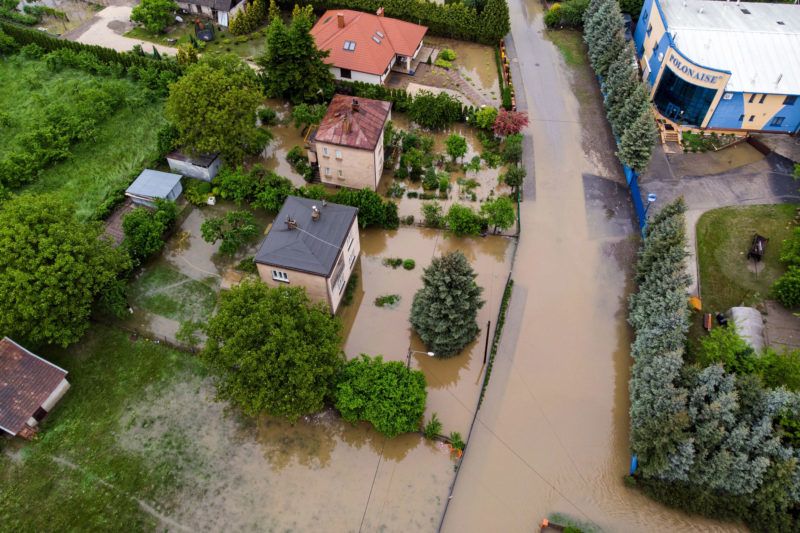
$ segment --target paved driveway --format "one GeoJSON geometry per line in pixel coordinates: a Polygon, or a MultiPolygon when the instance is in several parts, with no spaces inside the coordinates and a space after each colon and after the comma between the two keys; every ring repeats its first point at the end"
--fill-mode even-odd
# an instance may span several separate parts
{"type": "Polygon", "coordinates": [[[643,197],[650,193],[657,193],[659,207],[666,205],[682,195],[687,203],[687,234],[690,246],[688,271],[692,277],[691,294],[698,294],[698,267],[696,257],[696,224],[702,214],[707,211],[722,207],[741,205],[750,205],[800,202],[800,195],[797,184],[791,176],[792,162],[782,156],[772,153],[762,160],[722,173],[700,176],[684,175],[675,169],[678,167],[670,162],[659,145],[654,153],[649,172],[641,178],[640,185],[643,197]]]}
{"type": "Polygon", "coordinates": [[[96,14],[90,21],[78,28],[64,35],[64,38],[86,44],[99,45],[122,52],[132,50],[135,45],[139,44],[147,52],[151,52],[154,46],[161,54],[176,55],[176,48],[169,47],[126,37],[122,35],[133,27],[130,18],[132,6],[128,5],[114,5],[105,8],[96,14]]]}

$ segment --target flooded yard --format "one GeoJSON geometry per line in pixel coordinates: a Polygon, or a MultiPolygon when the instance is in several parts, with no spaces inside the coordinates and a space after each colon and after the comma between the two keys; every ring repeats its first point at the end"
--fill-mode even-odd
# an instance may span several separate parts
{"type": "Polygon", "coordinates": [[[214,390],[208,381],[192,374],[177,378],[169,388],[147,391],[143,398],[130,406],[123,420],[118,444],[128,450],[145,454],[157,463],[166,459],[177,466],[179,492],[171,502],[162,502],[159,507],[184,529],[194,531],[432,531],[436,529],[454,471],[448,447],[440,443],[430,443],[415,433],[388,440],[365,424],[350,425],[329,410],[300,420],[296,425],[273,418],[244,419],[214,400],[214,390]]]}
{"type": "Polygon", "coordinates": [[[458,238],[438,230],[410,228],[402,228],[396,231],[368,230],[361,232],[361,253],[358,285],[353,304],[339,312],[345,323],[346,338],[344,349],[350,359],[362,354],[383,355],[384,359],[406,362],[409,349],[419,352],[411,355],[411,367],[424,371],[428,384],[427,420],[436,412],[444,427],[443,432],[458,431],[463,435],[468,431],[482,383],[483,358],[487,335],[492,335],[507,276],[510,269],[514,243],[511,239],[495,236],[483,238],[458,238]],[[476,281],[484,290],[482,296],[486,303],[478,314],[479,336],[460,354],[446,360],[425,355],[427,350],[416,334],[411,331],[409,316],[414,294],[422,285],[421,276],[433,257],[457,250],[464,254],[478,275],[476,281]],[[412,271],[384,265],[384,258],[414,259],[416,265],[412,271]],[[374,304],[375,297],[396,293],[401,299],[394,308],[378,307],[374,304]],[[488,320],[493,323],[487,328],[488,320]]]}

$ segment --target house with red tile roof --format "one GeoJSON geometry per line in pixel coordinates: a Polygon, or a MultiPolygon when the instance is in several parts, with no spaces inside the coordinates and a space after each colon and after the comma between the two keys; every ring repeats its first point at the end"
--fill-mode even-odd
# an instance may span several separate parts
{"type": "Polygon", "coordinates": [[[427,27],[384,16],[382,7],[374,14],[350,10],[327,10],[310,31],[319,50],[328,50],[330,54],[326,60],[335,78],[379,84],[383,83],[395,65],[407,73],[411,73],[413,60],[418,56],[423,45],[423,38],[427,31],[427,27]]]}
{"type": "Polygon", "coordinates": [[[321,181],[328,184],[358,189],[365,188],[376,190],[383,172],[384,156],[384,131],[387,123],[391,118],[391,102],[336,94],[332,100],[322,121],[307,137],[307,145],[309,161],[318,168],[321,181]]]}
{"type": "Polygon", "coordinates": [[[0,342],[0,431],[14,436],[19,435],[27,438],[33,435],[38,424],[69,389],[69,384],[66,379],[67,371],[39,357],[5,336],[0,342]]]}

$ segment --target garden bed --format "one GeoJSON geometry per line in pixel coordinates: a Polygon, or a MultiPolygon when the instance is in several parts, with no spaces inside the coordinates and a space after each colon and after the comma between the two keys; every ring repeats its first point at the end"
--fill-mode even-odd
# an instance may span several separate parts
{"type": "MultiPolygon", "coordinates": [[[[215,32],[215,39],[206,43],[198,41],[199,53],[214,52],[233,53],[245,59],[254,59],[265,51],[267,29],[266,25],[252,33],[236,37],[223,27],[214,24],[215,32]]],[[[126,37],[143,40],[157,44],[175,47],[191,43],[191,38],[195,33],[194,20],[187,14],[186,21],[170,27],[162,34],[154,34],[141,27],[136,27],[124,34],[126,37]]],[[[210,21],[206,19],[201,19],[205,23],[210,21]]]]}

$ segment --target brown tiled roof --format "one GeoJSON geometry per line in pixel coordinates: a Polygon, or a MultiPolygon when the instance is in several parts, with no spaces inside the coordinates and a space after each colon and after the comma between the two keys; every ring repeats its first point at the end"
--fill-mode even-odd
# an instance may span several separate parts
{"type": "Polygon", "coordinates": [[[0,340],[0,428],[13,435],[17,434],[25,425],[28,420],[47,399],[67,375],[66,371],[38,357],[6,337],[0,340]]]}
{"type": "Polygon", "coordinates": [[[368,150],[374,150],[379,140],[391,108],[390,102],[336,94],[328,107],[326,114],[317,129],[314,141],[368,150]],[[358,111],[354,110],[354,100],[358,102],[358,111]]]}
{"type": "Polygon", "coordinates": [[[412,56],[417,49],[427,31],[427,27],[396,19],[353,10],[327,10],[310,31],[315,40],[317,47],[322,50],[329,50],[330,54],[326,62],[338,67],[381,76],[385,72],[394,55],[412,56]],[[355,43],[355,50],[345,50],[344,45],[346,41],[355,43]],[[344,28],[339,28],[338,17],[340,13],[344,18],[344,28]]]}

